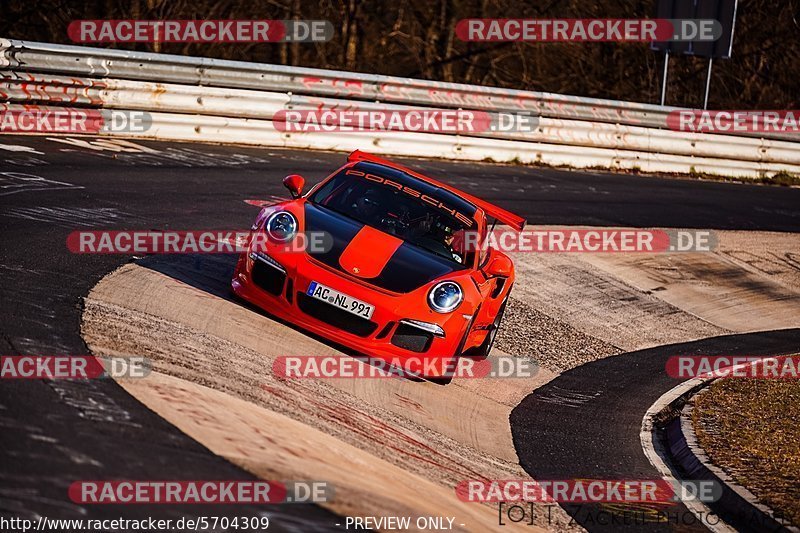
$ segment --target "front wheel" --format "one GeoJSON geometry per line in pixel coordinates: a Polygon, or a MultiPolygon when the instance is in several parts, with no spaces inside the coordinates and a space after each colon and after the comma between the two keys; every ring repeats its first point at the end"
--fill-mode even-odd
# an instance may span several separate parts
{"type": "MultiPolygon", "coordinates": [[[[476,347],[468,349],[462,353],[461,351],[466,338],[471,330],[472,323],[469,325],[462,341],[462,346],[457,350],[456,354],[453,358],[451,364],[457,365],[459,357],[469,357],[477,359],[486,359],[489,355],[493,346],[497,332],[499,329],[506,307],[508,296],[501,306],[482,344],[476,347]]],[[[426,380],[442,385],[446,385],[450,383],[452,379],[452,375],[446,377],[426,378],[426,380]]]]}
{"type": "Polygon", "coordinates": [[[503,318],[507,302],[507,296],[501,306],[493,322],[489,327],[487,335],[482,344],[465,352],[463,355],[480,359],[484,359],[488,357],[492,348],[503,318]]]}

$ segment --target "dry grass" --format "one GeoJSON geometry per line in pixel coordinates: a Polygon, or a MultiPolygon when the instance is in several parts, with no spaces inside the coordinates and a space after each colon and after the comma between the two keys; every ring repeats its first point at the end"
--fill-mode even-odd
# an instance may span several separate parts
{"type": "Polygon", "coordinates": [[[800,524],[800,382],[793,380],[789,381],[746,379],[729,379],[716,381],[707,392],[697,397],[692,417],[699,442],[713,463],[724,469],[739,483],[749,489],[763,502],[796,525],[800,524]]]}

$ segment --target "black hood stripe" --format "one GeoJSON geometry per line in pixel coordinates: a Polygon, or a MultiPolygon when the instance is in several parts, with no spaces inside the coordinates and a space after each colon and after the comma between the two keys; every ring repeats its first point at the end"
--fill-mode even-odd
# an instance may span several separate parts
{"type": "MultiPolygon", "coordinates": [[[[383,289],[399,293],[411,292],[435,279],[459,269],[459,265],[436,255],[404,242],[392,256],[378,276],[364,281],[383,289]]],[[[324,232],[330,235],[330,248],[323,252],[308,252],[313,258],[341,272],[345,272],[339,263],[339,259],[349,244],[364,225],[362,223],[306,201],[305,208],[305,227],[307,232],[324,232]]]]}

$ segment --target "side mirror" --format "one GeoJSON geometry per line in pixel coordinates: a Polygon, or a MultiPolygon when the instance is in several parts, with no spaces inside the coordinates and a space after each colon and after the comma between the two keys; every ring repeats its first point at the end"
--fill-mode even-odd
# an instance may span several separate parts
{"type": "Polygon", "coordinates": [[[298,174],[287,175],[283,180],[283,184],[289,191],[293,198],[298,198],[301,196],[302,192],[305,182],[304,178],[298,174]]]}
{"type": "Polygon", "coordinates": [[[490,259],[484,270],[485,275],[490,278],[497,277],[507,277],[511,275],[513,267],[511,260],[503,254],[499,253],[494,253],[490,259]]]}

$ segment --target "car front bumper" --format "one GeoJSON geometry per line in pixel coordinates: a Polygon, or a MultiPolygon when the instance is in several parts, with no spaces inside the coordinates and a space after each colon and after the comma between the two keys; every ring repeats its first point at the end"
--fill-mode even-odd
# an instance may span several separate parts
{"type": "MultiPolygon", "coordinates": [[[[464,346],[463,340],[469,328],[472,315],[464,304],[452,313],[444,315],[430,310],[425,302],[425,295],[418,292],[397,295],[378,290],[360,281],[350,279],[311,258],[302,252],[274,256],[248,251],[240,256],[231,284],[236,295],[278,317],[370,357],[401,365],[407,370],[425,368],[424,377],[443,377],[454,361],[454,357],[464,346]],[[375,309],[369,320],[309,296],[306,292],[313,281],[335,289],[354,298],[373,305],[375,309]]],[[[293,354],[308,356],[317,354],[293,354]]]]}

